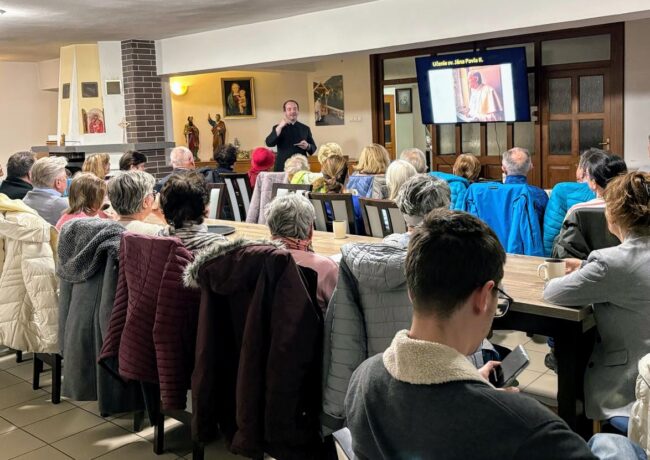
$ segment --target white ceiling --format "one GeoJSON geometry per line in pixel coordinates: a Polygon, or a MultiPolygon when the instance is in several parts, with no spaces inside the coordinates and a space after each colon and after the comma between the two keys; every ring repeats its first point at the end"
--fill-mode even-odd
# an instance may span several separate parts
{"type": "MultiPolygon", "coordinates": [[[[106,40],[147,39],[152,40],[229,27],[347,6],[377,0],[139,0],[0,0],[0,9],[7,11],[0,18],[0,61],[37,61],[59,57],[59,47],[71,44],[89,43],[106,40]]],[[[310,27],[297,31],[278,31],[278,36],[268,38],[274,40],[286,40],[315,39],[313,28],[319,27],[315,24],[310,27]]],[[[228,43],[215,43],[214,46],[228,46],[228,43]]],[[[200,53],[201,49],[194,49],[187,52],[200,53]]]]}

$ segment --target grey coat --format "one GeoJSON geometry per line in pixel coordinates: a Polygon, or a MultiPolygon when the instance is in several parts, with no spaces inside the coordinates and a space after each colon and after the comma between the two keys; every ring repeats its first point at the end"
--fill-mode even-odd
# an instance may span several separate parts
{"type": "Polygon", "coordinates": [[[51,225],[55,226],[63,213],[69,207],[68,199],[48,193],[47,191],[39,189],[33,189],[28,192],[23,199],[23,202],[28,206],[37,211],[39,215],[51,225]]]}
{"type": "MultiPolygon", "coordinates": [[[[345,425],[344,399],[352,373],[367,358],[384,351],[390,344],[396,332],[410,327],[412,315],[412,306],[408,297],[405,273],[406,248],[390,244],[378,243],[374,244],[348,244],[343,246],[338,281],[326,314],[324,339],[323,402],[322,427],[324,433],[328,434],[341,428],[345,425]]],[[[483,365],[481,349],[468,358],[477,368],[483,365]]],[[[483,348],[493,349],[489,342],[484,341],[483,348]]]]}
{"type": "Polygon", "coordinates": [[[629,416],[630,407],[635,399],[635,383],[638,361],[650,351],[650,237],[628,236],[621,245],[592,252],[580,269],[564,277],[551,280],[544,289],[544,298],[551,302],[568,306],[580,306],[592,303],[598,331],[598,337],[585,376],[586,416],[596,420],[602,420],[617,416],[629,416]]]}
{"type": "Polygon", "coordinates": [[[142,408],[139,388],[134,384],[125,386],[110,375],[108,371],[96,363],[108,325],[115,297],[118,271],[118,254],[121,235],[126,229],[117,223],[99,219],[75,219],[64,225],[59,240],[59,263],[57,273],[61,279],[59,301],[59,344],[64,361],[62,391],[63,395],[77,401],[98,401],[100,413],[111,414],[131,411],[142,408]]]}

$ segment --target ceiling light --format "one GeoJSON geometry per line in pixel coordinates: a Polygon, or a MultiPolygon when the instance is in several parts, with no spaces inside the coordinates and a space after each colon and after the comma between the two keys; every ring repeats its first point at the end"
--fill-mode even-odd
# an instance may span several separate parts
{"type": "Polygon", "coordinates": [[[186,94],[188,90],[188,85],[182,83],[177,81],[171,83],[170,88],[172,93],[178,96],[181,96],[186,94]]]}

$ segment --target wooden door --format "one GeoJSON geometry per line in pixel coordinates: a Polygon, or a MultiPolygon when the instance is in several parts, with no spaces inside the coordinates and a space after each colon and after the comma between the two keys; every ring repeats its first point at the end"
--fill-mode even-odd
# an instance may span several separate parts
{"type": "Polygon", "coordinates": [[[395,105],[395,95],[384,95],[383,113],[384,127],[384,140],[383,144],[388,151],[392,160],[394,160],[396,155],[396,149],[395,145],[396,141],[395,136],[395,113],[394,109],[395,105]]]}
{"type": "Polygon", "coordinates": [[[622,140],[612,125],[611,83],[609,68],[589,68],[585,66],[580,68],[561,70],[545,70],[542,81],[544,94],[542,98],[542,148],[543,188],[550,188],[558,182],[575,181],[575,175],[580,153],[592,147],[600,148],[620,154],[622,153],[622,140]]]}

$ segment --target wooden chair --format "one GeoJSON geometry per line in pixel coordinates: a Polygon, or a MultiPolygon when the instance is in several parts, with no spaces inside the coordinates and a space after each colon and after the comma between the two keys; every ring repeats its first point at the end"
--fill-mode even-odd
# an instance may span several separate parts
{"type": "Polygon", "coordinates": [[[61,395],[62,371],[62,356],[59,354],[34,353],[33,358],[33,378],[32,387],[34,391],[40,388],[40,374],[44,372],[43,363],[50,365],[52,372],[52,394],[51,399],[53,404],[59,404],[61,395]]]}
{"type": "Polygon", "coordinates": [[[312,189],[312,184],[294,184],[274,183],[272,189],[272,200],[277,196],[282,196],[291,193],[297,193],[306,197],[312,189]]]}
{"type": "Polygon", "coordinates": [[[213,219],[220,219],[223,204],[223,200],[225,193],[226,185],[222,183],[211,183],[206,185],[209,191],[209,203],[208,218],[213,219]]]}
{"type": "Polygon", "coordinates": [[[363,229],[357,229],[352,198],[352,194],[342,193],[343,194],[327,193],[309,193],[309,198],[315,208],[316,218],[315,224],[316,230],[332,232],[332,222],[335,220],[346,220],[348,223],[348,233],[357,235],[362,233],[363,229]]]}
{"type": "Polygon", "coordinates": [[[381,238],[394,233],[405,233],[407,229],[405,221],[396,204],[390,200],[385,200],[365,198],[359,198],[365,227],[366,234],[370,236],[381,238]]]}
{"type": "Polygon", "coordinates": [[[252,191],[249,180],[248,175],[240,173],[221,173],[220,176],[224,179],[228,200],[233,213],[234,221],[245,222],[250,205],[252,191]]]}

